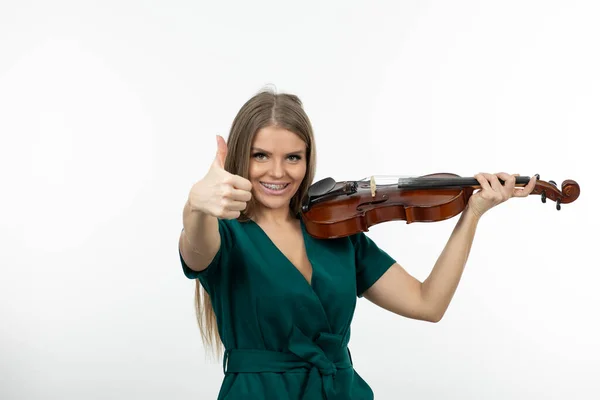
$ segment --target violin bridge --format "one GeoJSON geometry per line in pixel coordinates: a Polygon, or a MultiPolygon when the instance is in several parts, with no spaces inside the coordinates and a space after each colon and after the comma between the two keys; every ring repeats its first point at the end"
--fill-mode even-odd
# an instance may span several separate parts
{"type": "Polygon", "coordinates": [[[376,191],[376,186],[375,177],[373,176],[372,175],[370,181],[370,185],[371,193],[372,197],[375,197],[376,191]]]}

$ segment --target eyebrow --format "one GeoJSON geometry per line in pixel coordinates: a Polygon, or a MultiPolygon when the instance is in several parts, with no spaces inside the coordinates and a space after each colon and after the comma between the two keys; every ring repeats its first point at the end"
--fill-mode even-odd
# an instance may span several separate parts
{"type": "MultiPolygon", "coordinates": [[[[268,154],[271,154],[271,152],[265,150],[257,147],[251,147],[251,151],[254,152],[260,152],[268,154]]],[[[302,149],[288,153],[286,154],[289,155],[296,154],[305,152],[305,149],[302,149]]]]}

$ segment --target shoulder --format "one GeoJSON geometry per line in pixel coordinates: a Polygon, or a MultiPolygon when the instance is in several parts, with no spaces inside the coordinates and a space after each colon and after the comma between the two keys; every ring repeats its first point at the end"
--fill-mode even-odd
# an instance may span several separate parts
{"type": "Polygon", "coordinates": [[[385,272],[395,264],[396,260],[387,252],[379,247],[374,240],[369,237],[363,232],[351,236],[350,240],[353,244],[355,261],[356,274],[357,294],[358,297],[363,297],[364,293],[378,281],[383,276],[385,272]]]}
{"type": "Polygon", "coordinates": [[[357,263],[357,268],[360,269],[368,268],[374,265],[382,266],[388,266],[394,263],[395,261],[388,252],[378,246],[377,243],[363,232],[360,232],[349,237],[349,240],[353,247],[355,259],[357,263]]]}
{"type": "Polygon", "coordinates": [[[368,236],[365,232],[359,232],[348,237],[348,239],[352,245],[355,251],[367,251],[380,250],[378,246],[373,239],[368,236]]]}
{"type": "Polygon", "coordinates": [[[252,222],[250,221],[241,221],[237,219],[218,219],[219,231],[222,238],[227,240],[233,242],[241,240],[241,238],[249,236],[251,234],[252,222]]]}

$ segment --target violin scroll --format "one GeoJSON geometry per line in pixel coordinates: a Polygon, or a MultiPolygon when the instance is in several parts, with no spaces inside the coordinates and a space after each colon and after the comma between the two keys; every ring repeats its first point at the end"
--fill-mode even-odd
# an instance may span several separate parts
{"type": "Polygon", "coordinates": [[[562,182],[560,191],[558,188],[556,182],[551,180],[547,182],[539,180],[539,175],[535,175],[538,179],[536,185],[531,194],[540,194],[542,203],[546,203],[547,199],[549,199],[556,202],[556,209],[561,210],[561,204],[571,203],[579,197],[580,193],[580,186],[576,181],[569,179],[562,182]]]}

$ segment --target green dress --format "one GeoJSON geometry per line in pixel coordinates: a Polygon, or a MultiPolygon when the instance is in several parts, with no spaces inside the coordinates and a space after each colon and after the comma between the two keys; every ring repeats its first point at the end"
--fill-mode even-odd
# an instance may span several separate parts
{"type": "Polygon", "coordinates": [[[258,224],[252,221],[219,220],[221,247],[209,267],[200,273],[190,270],[179,253],[184,274],[191,279],[198,279],[210,296],[217,320],[219,332],[225,348],[223,363],[224,377],[217,400],[280,400],[284,399],[303,400],[373,399],[373,391],[354,369],[348,347],[350,328],[357,300],[395,261],[363,233],[344,238],[324,240],[311,237],[301,223],[307,254],[313,269],[311,282],[307,281],[297,268],[284,256],[258,224]]]}

